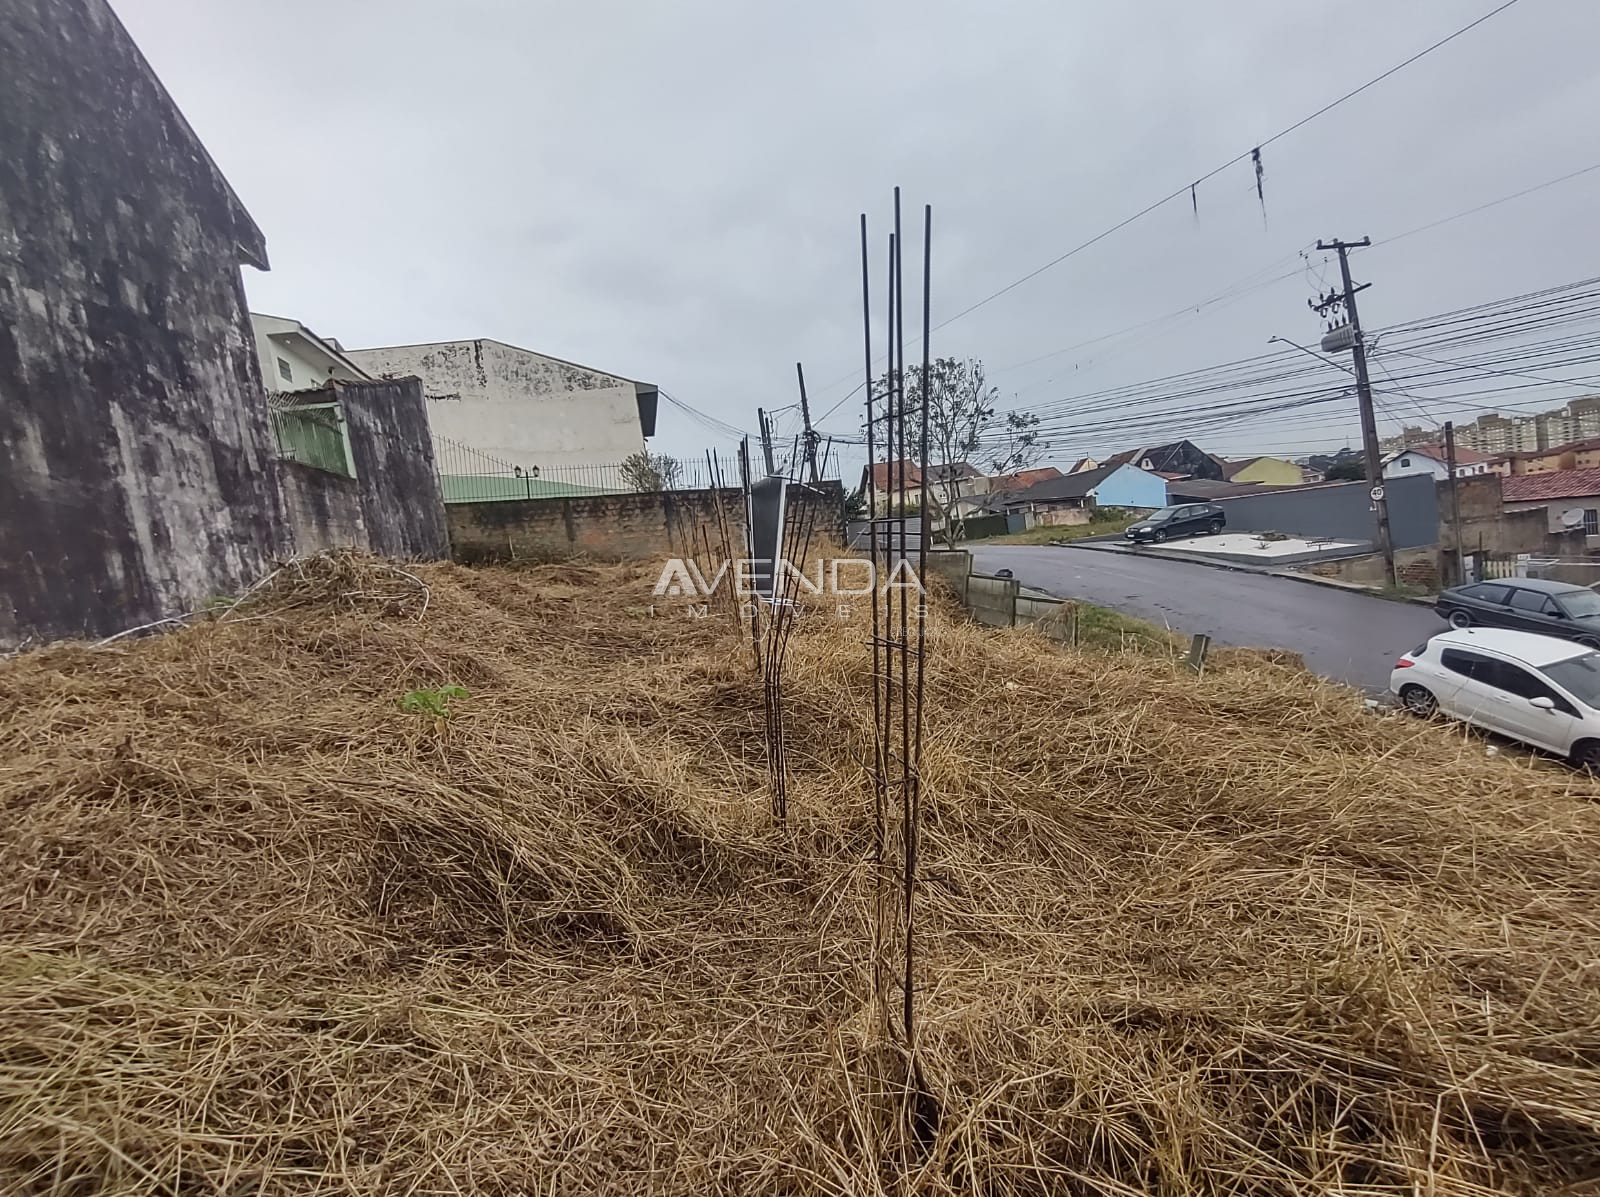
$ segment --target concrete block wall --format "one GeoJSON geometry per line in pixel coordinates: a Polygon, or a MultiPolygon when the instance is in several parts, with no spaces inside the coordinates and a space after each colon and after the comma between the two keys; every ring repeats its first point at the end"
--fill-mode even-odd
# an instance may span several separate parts
{"type": "Polygon", "coordinates": [[[967,579],[965,604],[976,621],[990,626],[1011,627],[1016,623],[1020,585],[1015,579],[996,578],[987,575],[973,574],[967,579]]]}
{"type": "MultiPolygon", "coordinates": [[[[664,558],[685,551],[679,539],[684,526],[716,526],[719,507],[738,540],[734,553],[742,554],[745,519],[742,491],[727,488],[592,496],[577,498],[516,500],[448,505],[446,509],[452,552],[457,561],[470,564],[514,560],[551,561],[580,556],[609,561],[664,558]]],[[[838,482],[821,483],[820,493],[798,492],[791,502],[816,504],[814,552],[828,539],[843,541],[843,488],[838,482]]]]}
{"type": "MultiPolygon", "coordinates": [[[[1225,512],[1229,531],[1281,531],[1295,536],[1320,537],[1369,543],[1376,540],[1376,519],[1366,482],[1320,484],[1218,500],[1225,512]]],[[[1421,475],[1385,480],[1392,539],[1396,549],[1436,544],[1439,540],[1439,510],[1432,477],[1421,475]]]]}

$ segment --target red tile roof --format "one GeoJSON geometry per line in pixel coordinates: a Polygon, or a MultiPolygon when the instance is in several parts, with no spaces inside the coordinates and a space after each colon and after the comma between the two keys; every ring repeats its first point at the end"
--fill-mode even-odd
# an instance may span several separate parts
{"type": "MultiPolygon", "coordinates": [[[[910,458],[887,463],[874,463],[871,469],[872,485],[877,492],[887,494],[891,489],[891,475],[898,475],[902,466],[904,471],[904,484],[906,488],[921,487],[921,470],[910,458]]],[[[929,465],[928,472],[930,483],[981,477],[977,470],[966,461],[947,465],[929,465]]],[[[863,486],[868,481],[867,467],[863,467],[863,486]]]]}
{"type": "Polygon", "coordinates": [[[1041,467],[1019,471],[1013,474],[993,476],[990,481],[990,492],[1025,489],[1041,482],[1063,477],[1062,472],[1055,467],[1041,467]]]}
{"type": "MultiPolygon", "coordinates": [[[[904,485],[908,488],[920,486],[921,478],[919,466],[909,460],[888,463],[874,463],[871,467],[871,486],[877,493],[886,494],[891,491],[891,476],[899,474],[900,467],[904,467],[904,485]]],[[[863,486],[866,486],[868,479],[868,469],[863,467],[863,486]]]]}
{"type": "Polygon", "coordinates": [[[1509,502],[1525,502],[1543,500],[1600,496],[1600,467],[1583,469],[1561,470],[1501,478],[1501,491],[1503,500],[1509,502]]]}

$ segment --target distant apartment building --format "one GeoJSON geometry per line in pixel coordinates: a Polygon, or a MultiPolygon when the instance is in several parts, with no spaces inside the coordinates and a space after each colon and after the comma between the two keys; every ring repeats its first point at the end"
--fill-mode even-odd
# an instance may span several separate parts
{"type": "Polygon", "coordinates": [[[1529,415],[1508,417],[1493,413],[1456,428],[1457,444],[1491,455],[1538,452],[1584,439],[1600,437],[1600,396],[1590,396],[1570,401],[1565,407],[1529,415]]]}
{"type": "Polygon", "coordinates": [[[1383,454],[1388,455],[1402,449],[1431,443],[1439,438],[1438,429],[1428,429],[1418,426],[1403,426],[1402,433],[1380,440],[1380,449],[1383,454]]]}

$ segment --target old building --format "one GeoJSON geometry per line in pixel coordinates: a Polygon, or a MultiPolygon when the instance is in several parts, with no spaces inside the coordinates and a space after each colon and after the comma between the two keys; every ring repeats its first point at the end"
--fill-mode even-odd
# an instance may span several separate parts
{"type": "MultiPolygon", "coordinates": [[[[921,468],[909,459],[899,459],[893,462],[880,462],[863,468],[858,492],[865,496],[872,495],[875,515],[887,514],[894,509],[920,503],[923,478],[921,468]],[[898,487],[904,490],[900,500],[893,497],[898,487]]],[[[961,499],[985,495],[990,489],[990,479],[969,463],[963,462],[930,465],[926,471],[931,503],[946,507],[961,499]]]]}
{"type": "MultiPolygon", "coordinates": [[[[1449,455],[1445,447],[1437,444],[1423,443],[1392,451],[1383,459],[1383,474],[1385,478],[1394,478],[1417,474],[1428,475],[1440,481],[1451,475],[1448,462],[1449,455]]],[[[1470,477],[1493,472],[1493,460],[1490,456],[1462,446],[1455,448],[1455,474],[1457,478],[1470,477]]]]}
{"type": "Polygon", "coordinates": [[[1095,506],[1137,509],[1155,509],[1166,505],[1166,483],[1159,476],[1128,463],[1108,464],[1041,481],[1023,490],[1006,494],[1003,501],[1006,510],[1038,513],[1054,507],[1086,508],[1095,506]]]}
{"type": "Polygon", "coordinates": [[[1165,444],[1142,447],[1117,454],[1105,459],[1104,465],[1130,464],[1146,471],[1174,474],[1178,476],[1225,481],[1223,464],[1190,441],[1181,440],[1165,444]]]}
{"type": "Polygon", "coordinates": [[[372,377],[346,355],[337,340],[319,336],[298,320],[253,312],[249,316],[255,340],[261,376],[268,392],[285,393],[319,389],[331,382],[349,382],[366,380],[372,377]]]}
{"type": "Polygon", "coordinates": [[[265,239],[105,0],[8,0],[0,9],[0,624],[0,645],[105,634],[191,609],[257,578],[287,542],[276,484],[273,442],[245,306],[240,264],[267,268],[265,239]]]}
{"type": "MultiPolygon", "coordinates": [[[[579,467],[592,471],[614,467],[645,448],[645,438],[654,435],[658,397],[657,387],[489,339],[346,350],[345,356],[374,377],[417,376],[423,381],[441,469],[451,472],[452,449],[462,446],[508,467],[542,471],[546,476],[579,467]]],[[[591,481],[607,481],[598,472],[591,481]]]]}
{"type": "Polygon", "coordinates": [[[1266,485],[1300,485],[1304,480],[1301,467],[1293,462],[1269,456],[1260,456],[1223,462],[1225,479],[1230,482],[1255,483],[1266,485]]]}

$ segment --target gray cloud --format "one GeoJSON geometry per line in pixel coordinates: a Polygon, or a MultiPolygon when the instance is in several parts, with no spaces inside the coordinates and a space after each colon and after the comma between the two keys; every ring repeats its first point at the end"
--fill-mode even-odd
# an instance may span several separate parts
{"type": "MultiPolygon", "coordinates": [[[[1044,1],[767,5],[731,1],[423,4],[406,0],[194,5],[187,0],[117,0],[119,11],[268,236],[274,270],[246,278],[253,301],[356,345],[487,335],[653,381],[718,417],[751,428],[754,406],[793,402],[793,361],[805,360],[823,411],[860,380],[856,213],[869,210],[878,270],[892,183],[904,185],[911,213],[936,206],[936,313],[953,313],[1244,149],[1491,7],[1452,0],[1307,6],[1248,0],[1217,6],[1174,0],[1127,4],[1044,1]]],[[[1304,307],[1320,268],[1124,339],[1018,366],[1040,355],[1172,312],[1241,280],[1295,270],[1295,252],[1324,235],[1387,237],[1600,159],[1590,117],[1599,107],[1600,7],[1587,0],[1525,2],[1265,151],[1266,221],[1245,164],[1201,187],[1197,221],[1185,200],[1168,206],[937,334],[936,352],[984,357],[1007,396],[1029,405],[1263,352],[1269,334],[1314,339],[1318,326],[1304,307]]],[[[1369,325],[1410,318],[1594,273],[1599,173],[1360,256],[1369,325]]],[[[1222,451],[1308,447],[1355,435],[1352,414],[1247,427],[1204,439],[1222,451]]],[[[682,452],[704,446],[705,431],[665,410],[658,444],[682,452]]],[[[1063,438],[1058,456],[1115,447],[1063,438]]],[[[827,426],[854,432],[853,398],[827,426]]]]}

